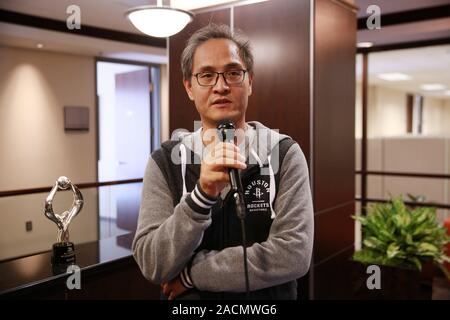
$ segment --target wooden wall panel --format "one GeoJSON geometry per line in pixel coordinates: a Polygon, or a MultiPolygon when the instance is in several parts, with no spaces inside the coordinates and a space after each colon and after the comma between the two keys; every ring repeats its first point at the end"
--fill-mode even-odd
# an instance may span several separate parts
{"type": "Polygon", "coordinates": [[[315,31],[314,78],[314,179],[315,206],[316,213],[334,206],[350,201],[354,201],[355,194],[354,187],[354,174],[355,162],[354,158],[355,122],[355,70],[356,40],[356,22],[355,13],[335,1],[325,0],[316,0],[315,31]]]}
{"type": "Polygon", "coordinates": [[[184,88],[183,83],[180,58],[186,42],[193,33],[197,30],[211,22],[218,24],[230,24],[230,9],[223,9],[210,12],[201,13],[196,15],[194,21],[187,26],[182,32],[171,37],[168,42],[169,54],[169,121],[170,135],[176,129],[183,128],[193,132],[194,126],[194,121],[200,119],[195,107],[194,103],[190,101],[184,88]]]}
{"type": "Polygon", "coordinates": [[[312,298],[317,299],[332,299],[347,298],[349,294],[351,268],[347,266],[353,250],[354,232],[354,222],[350,217],[354,212],[355,182],[354,176],[355,160],[355,136],[354,132],[355,114],[355,70],[356,40],[356,13],[348,7],[336,1],[326,0],[316,0],[315,4],[314,57],[314,72],[313,161],[314,173],[313,177],[315,214],[316,214],[314,258],[313,266],[314,270],[312,298]]]}
{"type": "Polygon", "coordinates": [[[309,86],[309,49],[309,34],[310,12],[308,0],[277,0],[242,6],[234,7],[234,25],[236,29],[241,29],[250,38],[255,58],[253,93],[249,100],[246,121],[256,120],[261,122],[269,127],[291,136],[299,143],[307,159],[309,159],[310,113],[309,86]]]}
{"type": "Polygon", "coordinates": [[[315,215],[315,240],[314,263],[318,264],[322,262],[343,249],[353,245],[354,241],[354,226],[350,215],[354,214],[354,203],[350,201],[350,203],[326,212],[315,215]]]}
{"type": "Polygon", "coordinates": [[[337,254],[330,256],[329,259],[324,262],[315,265],[313,273],[314,277],[314,286],[312,298],[316,300],[343,299],[351,299],[353,290],[352,277],[355,272],[354,262],[353,264],[350,259],[353,252],[353,247],[349,248],[345,249],[337,254]]]}

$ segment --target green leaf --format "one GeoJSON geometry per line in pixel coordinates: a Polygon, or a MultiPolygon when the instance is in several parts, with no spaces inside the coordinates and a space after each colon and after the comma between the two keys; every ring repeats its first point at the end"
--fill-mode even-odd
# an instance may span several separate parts
{"type": "Polygon", "coordinates": [[[406,243],[410,245],[414,243],[413,240],[413,238],[411,234],[409,233],[407,234],[406,235],[406,243]]]}
{"type": "Polygon", "coordinates": [[[436,253],[440,250],[434,245],[429,243],[423,242],[425,243],[420,243],[418,247],[418,251],[421,252],[431,252],[436,253]]]}
{"type": "Polygon", "coordinates": [[[388,247],[386,253],[387,253],[387,257],[390,259],[394,258],[399,252],[400,248],[396,243],[391,243],[388,247]]]}
{"type": "Polygon", "coordinates": [[[422,264],[418,258],[417,257],[413,257],[409,259],[413,262],[413,263],[415,267],[419,270],[423,269],[422,268],[422,264]]]}
{"type": "Polygon", "coordinates": [[[370,248],[377,248],[377,243],[371,238],[367,239],[366,238],[363,242],[364,245],[370,248]]]}

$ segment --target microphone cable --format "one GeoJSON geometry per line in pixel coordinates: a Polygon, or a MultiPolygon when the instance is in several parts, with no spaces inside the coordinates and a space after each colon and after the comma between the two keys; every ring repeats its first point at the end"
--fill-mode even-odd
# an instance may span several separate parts
{"type": "Polygon", "coordinates": [[[248,273],[247,250],[246,232],[245,223],[245,204],[243,201],[242,195],[243,194],[238,191],[234,193],[234,195],[236,206],[237,214],[240,220],[241,228],[242,242],[243,250],[244,270],[245,278],[246,296],[246,300],[249,300],[249,278],[248,273]]]}

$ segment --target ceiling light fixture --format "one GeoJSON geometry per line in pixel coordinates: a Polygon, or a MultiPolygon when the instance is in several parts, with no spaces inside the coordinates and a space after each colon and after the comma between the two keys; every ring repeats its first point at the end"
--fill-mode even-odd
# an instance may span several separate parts
{"type": "Polygon", "coordinates": [[[193,20],[194,15],[192,12],[174,8],[167,6],[163,6],[162,0],[157,0],[157,6],[141,6],[129,9],[125,14],[135,27],[140,31],[150,36],[163,38],[171,36],[181,31],[189,23],[193,20]]]}
{"type": "Polygon", "coordinates": [[[384,73],[376,75],[379,78],[388,81],[404,81],[409,80],[412,78],[409,75],[401,73],[384,73]]]}
{"type": "Polygon", "coordinates": [[[45,46],[41,43],[37,43],[36,47],[39,49],[43,48],[45,46]]]}
{"type": "Polygon", "coordinates": [[[373,46],[374,45],[373,42],[358,42],[357,45],[358,48],[369,48],[373,46]]]}
{"type": "Polygon", "coordinates": [[[432,84],[424,84],[420,86],[421,89],[427,91],[438,91],[446,89],[446,86],[442,84],[439,84],[436,83],[432,84]]]}

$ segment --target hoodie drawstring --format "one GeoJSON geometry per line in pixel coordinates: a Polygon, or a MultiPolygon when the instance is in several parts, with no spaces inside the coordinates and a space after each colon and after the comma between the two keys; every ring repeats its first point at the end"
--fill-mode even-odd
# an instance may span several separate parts
{"type": "Polygon", "coordinates": [[[273,169],[271,165],[271,154],[269,154],[268,159],[269,168],[270,182],[270,190],[269,194],[270,198],[269,202],[271,213],[271,219],[274,219],[276,215],[274,210],[273,208],[273,204],[275,197],[276,188],[275,183],[275,179],[273,169]]]}
{"type": "Polygon", "coordinates": [[[183,143],[180,144],[181,160],[182,179],[183,185],[183,193],[182,197],[183,197],[188,193],[187,191],[185,179],[186,169],[187,158],[186,153],[186,148],[183,143]]]}
{"type": "Polygon", "coordinates": [[[253,148],[252,149],[251,147],[250,152],[254,158],[255,158],[258,163],[260,168],[264,167],[263,166],[262,162],[257,154],[253,148]]]}
{"type": "MultiPolygon", "coordinates": [[[[275,218],[276,214],[273,208],[273,204],[275,197],[276,190],[275,179],[273,169],[271,165],[271,154],[268,155],[269,176],[269,204],[271,212],[271,219],[275,218]]],[[[252,149],[251,147],[250,152],[254,158],[255,158],[258,163],[260,168],[264,167],[261,160],[253,148],[252,149]]]]}

